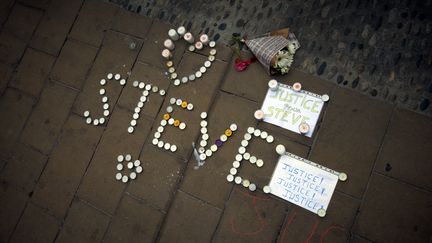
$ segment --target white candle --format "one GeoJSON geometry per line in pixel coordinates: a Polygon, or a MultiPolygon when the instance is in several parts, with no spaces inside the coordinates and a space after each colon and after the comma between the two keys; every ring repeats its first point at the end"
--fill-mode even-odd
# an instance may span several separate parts
{"type": "Polygon", "coordinates": [[[173,40],[175,41],[179,39],[179,35],[178,35],[176,30],[174,29],[170,29],[168,32],[168,36],[173,40]]]}
{"type": "Polygon", "coordinates": [[[274,79],[270,80],[268,83],[268,87],[269,85],[270,90],[275,91],[278,89],[278,84],[276,80],[274,79]]]}
{"type": "Polygon", "coordinates": [[[203,33],[200,37],[200,41],[204,44],[207,44],[209,42],[209,38],[208,35],[204,34],[203,33]]]}
{"type": "Polygon", "coordinates": [[[286,151],[286,149],[284,145],[280,144],[276,146],[276,153],[280,155],[284,155],[286,151]]]}
{"type": "Polygon", "coordinates": [[[306,123],[304,122],[299,125],[299,129],[300,133],[304,134],[308,133],[309,129],[309,125],[306,123]]]}
{"type": "Polygon", "coordinates": [[[263,120],[264,116],[264,112],[261,110],[256,110],[254,114],[254,117],[258,120],[263,120]]]}
{"type": "Polygon", "coordinates": [[[180,26],[179,28],[178,26],[177,32],[180,36],[184,36],[186,32],[186,30],[184,26],[180,26]]]}
{"type": "Polygon", "coordinates": [[[164,44],[165,48],[166,48],[170,50],[174,50],[175,46],[172,40],[170,39],[166,39],[164,42],[164,44]]]}
{"type": "Polygon", "coordinates": [[[203,49],[203,43],[199,41],[195,43],[195,47],[198,51],[199,50],[203,49]]]}
{"type": "Polygon", "coordinates": [[[300,91],[302,87],[301,83],[297,82],[293,84],[293,90],[298,91],[300,91]]]}
{"type": "Polygon", "coordinates": [[[185,34],[184,37],[184,38],[187,42],[192,44],[194,42],[194,38],[192,34],[189,32],[185,34]]]}
{"type": "Polygon", "coordinates": [[[172,53],[167,49],[164,49],[162,52],[162,56],[166,59],[170,59],[172,57],[172,53]]]}

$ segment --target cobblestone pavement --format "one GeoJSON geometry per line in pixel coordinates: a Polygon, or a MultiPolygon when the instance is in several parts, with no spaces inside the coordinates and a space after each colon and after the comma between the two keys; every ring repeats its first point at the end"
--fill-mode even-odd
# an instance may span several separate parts
{"type": "MultiPolygon", "coordinates": [[[[432,122],[429,117],[409,110],[398,104],[385,102],[302,71],[315,67],[311,65],[302,66],[304,62],[312,62],[320,42],[318,38],[313,49],[306,30],[296,29],[304,45],[303,53],[298,55],[301,65],[279,80],[290,85],[294,79],[301,81],[305,89],[319,94],[328,93],[331,98],[325,106],[314,136],[310,139],[272,125],[256,122],[252,113],[260,107],[266,91],[268,77],[260,65],[252,65],[246,72],[238,73],[232,67],[233,58],[230,48],[218,45],[217,60],[201,79],[176,87],[164,75],[165,65],[160,56],[161,43],[170,27],[166,22],[132,13],[107,2],[92,0],[81,1],[59,0],[2,0],[0,4],[0,225],[0,242],[268,242],[431,242],[432,189],[430,152],[432,148],[432,122]],[[288,151],[338,171],[346,171],[349,179],[337,186],[324,219],[303,209],[263,193],[261,189],[269,181],[277,158],[275,144],[284,144],[288,151]],[[251,141],[250,150],[267,161],[263,168],[257,169],[246,166],[240,173],[257,182],[258,190],[253,192],[225,180],[244,133],[250,125],[272,133],[276,139],[273,145],[251,141]],[[213,139],[233,121],[240,127],[226,145],[197,170],[190,143],[198,140],[200,111],[209,111],[209,135],[213,139]],[[152,139],[171,97],[177,97],[194,103],[194,111],[176,110],[175,114],[187,123],[186,131],[168,129],[164,134],[164,140],[179,145],[175,154],[152,145],[152,139]],[[110,115],[101,126],[86,125],[83,115],[84,110],[91,110],[92,115],[102,115],[99,81],[109,72],[118,73],[127,78],[126,87],[109,81],[106,86],[110,115]],[[141,91],[131,86],[134,80],[150,82],[167,91],[166,96],[150,95],[133,134],[126,131],[141,91]],[[144,170],[136,179],[125,184],[116,180],[116,158],[119,153],[128,153],[141,160],[144,170]]],[[[309,23],[307,28],[319,28],[345,39],[364,28],[367,38],[362,40],[365,49],[386,45],[378,40],[380,26],[390,25],[386,17],[378,17],[380,24],[368,25],[364,21],[360,29],[341,31],[324,25],[335,11],[333,2],[321,11],[319,3],[310,4],[306,0],[304,11],[296,6],[294,13],[313,11],[324,17],[318,22],[309,23]]],[[[406,11],[404,6],[393,11],[393,6],[386,7],[395,19],[404,18],[401,29],[408,25],[420,34],[412,40],[405,40],[408,46],[426,42],[425,34],[430,30],[425,8],[417,7],[418,11],[406,11]]],[[[179,43],[174,52],[179,74],[201,66],[206,55],[185,52],[185,46],[179,43]]],[[[372,73],[367,64],[365,77],[360,78],[359,87],[367,80],[373,89],[378,82],[387,82],[383,63],[377,64],[372,73]]],[[[339,68],[333,77],[344,76],[343,80],[354,81],[341,70],[348,70],[349,65],[336,65],[334,57],[323,60],[320,55],[316,67],[321,67],[324,60],[328,63],[321,76],[326,79],[334,66],[339,68]]],[[[398,72],[425,80],[431,57],[425,53],[411,74],[401,67],[398,72]]],[[[359,42],[340,42],[345,48],[333,47],[333,52],[340,52],[342,60],[350,52],[359,53],[359,42]]],[[[235,20],[234,11],[225,21],[239,30],[256,28],[251,22],[235,20]]],[[[265,12],[255,10],[259,16],[278,11],[277,5],[263,3],[265,12]]],[[[219,18],[213,10],[206,16],[197,12],[196,18],[206,19],[210,23],[219,18]]],[[[296,26],[309,21],[305,18],[293,18],[287,24],[296,26]]],[[[173,12],[180,16],[178,4],[173,4],[173,12]]],[[[346,7],[355,13],[356,2],[346,7]]],[[[257,28],[257,32],[268,27],[267,23],[257,28]]],[[[384,8],[383,4],[375,3],[378,9],[384,8]]],[[[419,57],[413,52],[412,61],[419,57]]],[[[217,28],[224,29],[221,21],[217,28]]]]}
{"type": "Polygon", "coordinates": [[[175,25],[189,26],[196,32],[205,32],[217,39],[219,38],[225,42],[230,39],[232,33],[240,33],[252,36],[262,34],[278,28],[290,27],[304,46],[297,53],[295,65],[298,69],[331,82],[340,86],[344,86],[383,100],[401,105],[406,108],[424,113],[430,116],[432,112],[430,104],[432,97],[432,45],[430,37],[432,30],[432,0],[380,0],[341,0],[337,1],[311,0],[270,1],[266,0],[195,1],[153,0],[109,0],[142,15],[167,21],[175,25]]]}

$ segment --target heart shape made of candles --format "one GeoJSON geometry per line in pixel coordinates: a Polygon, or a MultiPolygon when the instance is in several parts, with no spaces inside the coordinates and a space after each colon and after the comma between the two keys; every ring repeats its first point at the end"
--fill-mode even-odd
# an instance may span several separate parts
{"type": "Polygon", "coordinates": [[[217,52],[215,48],[217,42],[213,41],[210,41],[208,36],[206,34],[202,34],[196,42],[194,36],[189,32],[186,33],[186,29],[181,25],[177,30],[171,28],[168,32],[169,39],[164,40],[164,45],[165,49],[162,51],[162,57],[168,60],[166,63],[167,70],[170,78],[176,86],[201,78],[204,74],[212,65],[215,60],[215,56],[217,52]],[[187,48],[191,52],[195,52],[196,50],[200,50],[207,46],[211,48],[209,52],[208,58],[198,70],[188,75],[185,75],[180,78],[176,71],[174,63],[172,59],[173,55],[172,51],[176,48],[174,42],[179,40],[182,39],[191,45],[187,48]]]}

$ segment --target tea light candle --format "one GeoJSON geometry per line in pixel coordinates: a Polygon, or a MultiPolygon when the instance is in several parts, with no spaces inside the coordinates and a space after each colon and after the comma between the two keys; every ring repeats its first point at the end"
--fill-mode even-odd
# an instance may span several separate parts
{"type": "Polygon", "coordinates": [[[194,42],[194,38],[192,34],[189,32],[184,35],[184,39],[189,43],[192,44],[194,42]]]}
{"type": "Polygon", "coordinates": [[[166,59],[168,59],[172,58],[172,54],[168,49],[164,49],[162,52],[162,56],[166,59]]]}
{"type": "Polygon", "coordinates": [[[259,120],[263,120],[264,116],[264,112],[262,110],[258,110],[256,111],[255,111],[254,115],[255,119],[259,120]]]}
{"type": "Polygon", "coordinates": [[[293,84],[293,90],[298,91],[300,91],[302,87],[301,83],[297,82],[293,84]]]}
{"type": "Polygon", "coordinates": [[[299,129],[300,133],[305,134],[309,131],[309,125],[306,123],[304,122],[299,125],[299,129]]]}
{"type": "Polygon", "coordinates": [[[179,35],[178,35],[176,30],[174,29],[170,29],[168,32],[168,36],[173,40],[175,41],[179,39],[179,35]]]}
{"type": "Polygon", "coordinates": [[[209,38],[208,35],[204,34],[203,33],[200,37],[200,41],[204,44],[207,44],[209,42],[209,38]]]}
{"type": "Polygon", "coordinates": [[[273,79],[269,81],[268,84],[269,87],[271,91],[276,91],[278,88],[278,84],[276,80],[274,79],[273,79]]]}
{"type": "Polygon", "coordinates": [[[170,50],[174,50],[175,46],[172,40],[170,39],[166,39],[164,42],[164,44],[165,48],[166,48],[170,50]]]}
{"type": "Polygon", "coordinates": [[[284,145],[280,144],[276,146],[276,153],[280,155],[284,155],[286,151],[286,149],[284,145]]]}
{"type": "Polygon", "coordinates": [[[199,41],[195,43],[195,47],[198,51],[199,50],[203,49],[203,43],[199,41]]]}
{"type": "Polygon", "coordinates": [[[184,36],[186,32],[186,30],[184,26],[180,26],[179,28],[178,26],[177,32],[180,36],[184,36]]]}

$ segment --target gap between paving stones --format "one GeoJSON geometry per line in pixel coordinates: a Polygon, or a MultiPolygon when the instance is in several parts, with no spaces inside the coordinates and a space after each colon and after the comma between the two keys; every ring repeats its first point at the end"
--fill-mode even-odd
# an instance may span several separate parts
{"type": "MultiPolygon", "coordinates": [[[[193,149],[186,158],[188,158],[184,166],[181,168],[179,182],[178,180],[177,186],[174,191],[175,191],[170,200],[167,207],[167,211],[161,222],[159,229],[158,229],[155,237],[155,241],[160,240],[161,235],[172,206],[174,202],[174,198],[175,198],[183,182],[183,178],[188,167],[190,161],[193,160],[193,149]]],[[[221,92],[221,88],[228,73],[229,72],[225,72],[222,76],[217,87],[216,88],[209,102],[209,104],[206,110],[207,113],[211,112],[214,106],[214,102],[219,94],[217,92],[221,92]]],[[[185,193],[206,203],[207,204],[217,208],[217,207],[189,193],[185,193]]],[[[221,209],[222,211],[221,215],[218,221],[218,223],[214,231],[215,232],[218,226],[223,214],[224,209],[221,209]]],[[[193,142],[197,142],[201,134],[199,132],[194,139],[193,142]]],[[[181,57],[179,63],[181,63],[183,59],[186,48],[181,57]]],[[[173,85],[171,81],[169,86],[173,85]]],[[[230,64],[226,67],[229,68],[230,64]]],[[[227,62],[230,63],[232,62],[227,62]]]]}
{"type": "MultiPolygon", "coordinates": [[[[129,193],[126,193],[130,183],[127,183],[123,190],[113,213],[113,215],[116,215],[118,211],[121,204],[120,202],[122,201],[126,194],[129,195],[133,195],[129,193]]],[[[130,71],[131,73],[134,68],[139,62],[138,60],[140,52],[141,52],[145,44],[148,40],[144,41],[141,47],[136,56],[132,66],[131,67],[129,73],[130,71]]],[[[151,138],[150,134],[148,134],[137,156],[138,159],[142,156],[143,150],[145,146],[151,138]]],[[[112,223],[112,220],[110,220],[105,231],[102,236],[102,239],[105,239],[110,228],[112,223]]],[[[114,106],[116,106],[119,100],[124,89],[124,85],[119,94],[117,99],[115,101],[114,106]]],[[[150,128],[150,132],[154,126],[155,122],[159,120],[151,118],[153,119],[149,119],[149,121],[153,121],[152,125],[150,128]]],[[[146,33],[146,35],[148,34],[153,24],[153,19],[146,33]]],[[[129,80],[130,76],[130,72],[126,79],[126,84],[129,82],[134,82],[129,80]]],[[[136,196],[132,197],[133,196],[129,196],[133,199],[139,201],[145,201],[143,200],[137,200],[136,196]]],[[[170,88],[171,82],[170,84],[166,90],[166,94],[167,94],[170,88]]],[[[162,104],[160,108],[159,106],[158,113],[159,113],[162,108],[162,104]]],[[[85,173],[83,177],[81,179],[80,186],[84,177],[86,173],[85,173]]],[[[110,119],[106,122],[107,125],[110,119]]],[[[100,139],[99,141],[97,146],[99,146],[100,139]]],[[[92,156],[92,158],[95,153],[95,151],[92,156]]],[[[165,214],[164,218],[165,218],[167,214],[165,214]]],[[[105,126],[104,130],[104,132],[106,128],[105,126]]],[[[166,96],[167,95],[163,96],[165,98],[166,96]]],[[[91,161],[89,164],[90,165],[91,161]]]]}

